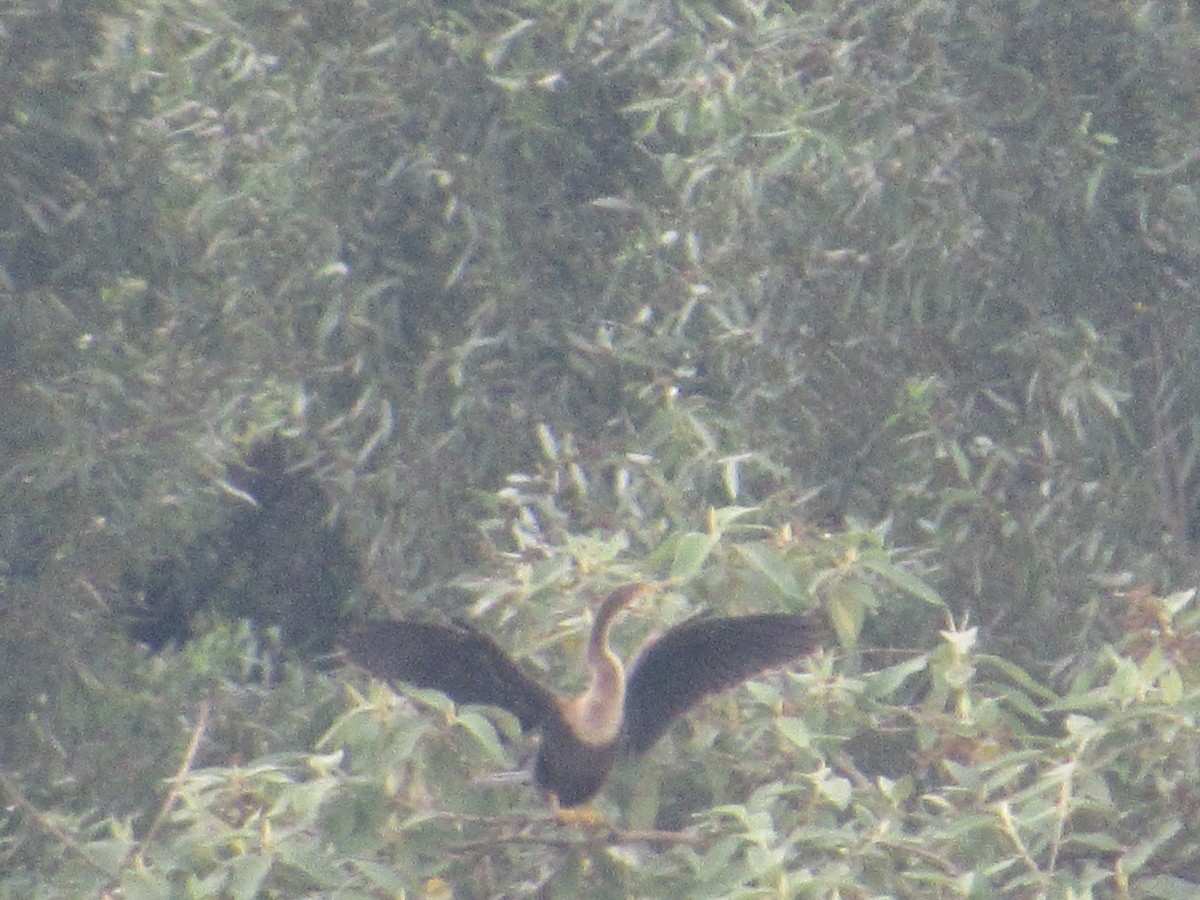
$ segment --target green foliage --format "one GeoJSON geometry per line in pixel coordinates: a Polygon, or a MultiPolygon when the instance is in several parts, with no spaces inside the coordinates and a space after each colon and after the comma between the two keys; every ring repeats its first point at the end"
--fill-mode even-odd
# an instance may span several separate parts
{"type": "MultiPolygon", "coordinates": [[[[248,764],[180,772],[152,840],[139,840],[120,822],[54,825],[70,837],[57,883],[87,892],[109,884],[135,896],[372,894],[377,891],[448,891],[454,896],[506,896],[521,884],[564,896],[586,884],[592,892],[650,895],[669,889],[683,896],[1182,896],[1195,882],[1174,862],[1194,852],[1189,837],[1196,743],[1194,604],[1192,592],[1162,599],[1143,594],[1128,598],[1128,640],[1105,651],[1089,675],[1060,695],[1009,662],[978,650],[977,630],[949,627],[933,650],[862,676],[838,673],[833,657],[812,662],[807,673],[759,683],[738,698],[735,726],[712,727],[736,709],[722,699],[692,718],[646,760],[621,770],[611,793],[647,824],[574,831],[553,823],[527,786],[488,784],[487,774],[515,763],[504,736],[517,733],[510,717],[454,707],[436,693],[412,691],[407,703],[376,682],[349,707],[317,744],[319,753],[261,757],[248,764]],[[687,826],[681,832],[648,830],[663,817],[687,826]],[[903,700],[913,682],[925,682],[920,702],[903,700]],[[1146,815],[1162,806],[1169,817],[1146,815]]],[[[742,553],[707,568],[736,578],[742,553]]],[[[785,554],[803,572],[810,557],[802,542],[785,554]]],[[[737,551],[742,542],[725,538],[722,546],[737,551]]]]}
{"type": "Polygon", "coordinates": [[[479,894],[767,896],[1190,896],[1194,891],[1192,582],[1200,512],[1196,159],[1200,40],[1192,6],[1158,0],[943,4],[898,0],[608,2],[277,0],[0,1],[0,498],[0,699],[10,714],[0,739],[8,804],[0,828],[7,891],[128,895],[479,894]],[[678,844],[566,833],[537,817],[528,792],[509,786],[463,786],[463,779],[513,766],[513,723],[422,696],[414,712],[378,689],[335,714],[330,684],[283,667],[268,622],[281,622],[289,645],[326,646],[346,594],[482,617],[530,661],[564,679],[582,636],[587,593],[617,578],[669,575],[683,585],[653,616],[674,620],[700,601],[735,610],[822,604],[841,646],[800,674],[755,685],[692,721],[609,793],[629,829],[690,828],[678,844]],[[193,642],[150,659],[123,639],[129,614],[166,582],[187,598],[193,642]],[[252,515],[254,449],[281,440],[307,487],[277,518],[252,515]],[[156,787],[180,765],[202,701],[211,702],[202,753],[163,797],[156,787]],[[302,577],[299,556],[331,564],[302,577]]]}

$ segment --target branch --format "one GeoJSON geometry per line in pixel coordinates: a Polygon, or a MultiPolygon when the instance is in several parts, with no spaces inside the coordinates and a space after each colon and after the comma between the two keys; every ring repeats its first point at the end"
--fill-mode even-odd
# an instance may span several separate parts
{"type": "Polygon", "coordinates": [[[641,843],[672,845],[703,846],[707,841],[705,837],[672,831],[650,830],[627,830],[616,828],[610,828],[594,837],[581,837],[577,838],[548,835],[543,836],[524,834],[501,835],[490,839],[455,844],[449,849],[468,852],[492,848],[500,844],[519,844],[548,846],[566,849],[576,849],[600,845],[607,846],[641,843]]]}
{"type": "Polygon", "coordinates": [[[206,699],[199,705],[197,722],[182,762],[172,781],[172,785],[163,801],[157,814],[148,831],[128,855],[123,866],[135,860],[140,864],[146,850],[161,830],[182,789],[185,780],[191,769],[207,726],[211,705],[206,699]]]}
{"type": "MultiPolygon", "coordinates": [[[[608,846],[637,843],[643,843],[700,846],[706,843],[707,839],[697,835],[665,830],[627,830],[604,823],[584,824],[578,826],[586,835],[581,837],[563,837],[561,827],[555,835],[532,835],[528,833],[500,835],[487,840],[466,842],[453,845],[454,850],[471,851],[501,844],[532,844],[565,848],[575,848],[601,844],[608,846]]],[[[492,816],[439,812],[436,817],[459,822],[521,828],[549,824],[561,826],[565,823],[552,815],[534,816],[492,816]]]]}
{"type": "Polygon", "coordinates": [[[24,796],[20,790],[6,775],[0,774],[0,786],[18,808],[22,810],[41,830],[55,839],[90,865],[106,875],[110,875],[111,871],[92,857],[73,837],[48,818],[24,796]]]}
{"type": "Polygon", "coordinates": [[[113,892],[118,888],[121,872],[135,865],[141,866],[146,851],[159,834],[181,791],[185,780],[190,771],[207,726],[211,707],[210,701],[206,700],[201,702],[198,708],[197,722],[180,766],[172,780],[172,784],[147,832],[126,855],[117,871],[101,893],[102,897],[113,896],[113,892]]]}

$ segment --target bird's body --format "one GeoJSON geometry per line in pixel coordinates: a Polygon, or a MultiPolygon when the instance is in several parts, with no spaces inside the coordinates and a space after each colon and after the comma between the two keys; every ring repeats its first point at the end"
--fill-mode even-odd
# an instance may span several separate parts
{"type": "Polygon", "coordinates": [[[817,646],[817,631],[807,615],[775,614],[693,619],[671,629],[643,650],[627,679],[620,662],[607,645],[614,616],[631,603],[660,586],[656,584],[634,584],[617,589],[600,605],[585,653],[591,681],[577,697],[560,697],[525,674],[489,636],[461,623],[446,626],[400,621],[378,623],[348,634],[342,641],[348,659],[373,675],[442,691],[456,702],[499,705],[516,715],[523,730],[540,729],[541,741],[534,767],[534,781],[566,808],[584,803],[600,791],[622,749],[643,754],[665,733],[673,720],[712,693],[734,686],[766,670],[813,651],[817,646]]]}
{"type": "Polygon", "coordinates": [[[562,716],[550,716],[542,723],[540,743],[533,770],[534,782],[552,795],[561,807],[572,807],[585,803],[597,794],[607,780],[621,749],[619,741],[615,738],[602,742],[589,742],[580,738],[562,716]]]}

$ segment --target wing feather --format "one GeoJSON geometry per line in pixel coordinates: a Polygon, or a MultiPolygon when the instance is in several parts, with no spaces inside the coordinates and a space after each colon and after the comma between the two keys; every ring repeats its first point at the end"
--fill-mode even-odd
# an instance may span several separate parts
{"type": "Polygon", "coordinates": [[[537,727],[557,711],[555,695],[523,672],[518,666],[490,636],[463,624],[451,626],[399,620],[369,624],[343,635],[340,642],[346,656],[351,662],[373,675],[383,679],[441,691],[459,704],[473,703],[500,706],[517,716],[523,730],[537,727]]]}
{"type": "Polygon", "coordinates": [[[629,676],[624,709],[624,729],[628,747],[635,753],[644,753],[667,731],[675,717],[683,714],[709,695],[733,687],[769,669],[816,650],[820,635],[813,616],[800,614],[761,614],[737,617],[695,619],[671,629],[644,650],[629,676]]]}

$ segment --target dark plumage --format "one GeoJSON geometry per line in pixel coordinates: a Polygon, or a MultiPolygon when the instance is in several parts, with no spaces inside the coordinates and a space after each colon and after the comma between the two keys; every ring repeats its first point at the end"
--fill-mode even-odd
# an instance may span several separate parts
{"type": "Polygon", "coordinates": [[[695,618],[673,628],[646,646],[634,665],[627,684],[619,661],[608,648],[608,635],[614,616],[631,602],[662,585],[628,585],[613,592],[599,608],[586,651],[591,683],[578,697],[561,698],[525,674],[490,637],[462,623],[446,626],[396,620],[367,626],[345,636],[342,643],[349,660],[378,677],[442,691],[456,702],[497,705],[515,714],[524,730],[539,729],[541,742],[534,768],[535,781],[565,807],[583,804],[601,789],[621,749],[644,754],[669,729],[671,722],[705,698],[818,648],[818,632],[811,615],[765,614],[723,618],[695,618]]]}
{"type": "Polygon", "coordinates": [[[695,618],[673,628],[645,647],[632,666],[624,706],[624,730],[631,752],[644,754],[667,732],[676,717],[682,715],[707,696],[731,688],[767,670],[814,651],[818,642],[811,616],[786,614],[762,614],[723,618],[695,618]]]}
{"type": "Polygon", "coordinates": [[[556,702],[555,694],[524,674],[491,637],[465,624],[442,625],[419,622],[393,620],[370,624],[344,636],[341,641],[348,659],[378,678],[439,690],[460,704],[472,703],[499,706],[512,712],[518,719],[523,730],[536,729],[556,702]]]}
{"type": "Polygon", "coordinates": [[[563,715],[553,714],[547,716],[541,726],[541,739],[533,769],[534,782],[553,795],[557,803],[563,807],[573,807],[587,802],[601,790],[621,750],[619,740],[611,740],[597,744],[580,740],[563,715]]]}

